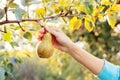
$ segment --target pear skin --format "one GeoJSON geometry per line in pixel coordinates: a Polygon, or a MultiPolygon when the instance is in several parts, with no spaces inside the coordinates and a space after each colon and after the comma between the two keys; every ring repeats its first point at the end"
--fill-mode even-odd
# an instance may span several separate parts
{"type": "Polygon", "coordinates": [[[48,58],[52,56],[53,55],[53,51],[54,49],[52,43],[52,38],[51,34],[47,32],[43,37],[42,41],[41,42],[40,44],[39,42],[37,49],[37,53],[40,58],[48,58]]]}

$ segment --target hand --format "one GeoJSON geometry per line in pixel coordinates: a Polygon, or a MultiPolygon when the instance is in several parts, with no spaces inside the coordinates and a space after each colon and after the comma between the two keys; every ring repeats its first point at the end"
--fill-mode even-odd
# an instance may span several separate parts
{"type": "MultiPolygon", "coordinates": [[[[68,53],[69,52],[69,48],[73,43],[62,31],[57,28],[51,28],[45,27],[45,30],[44,31],[46,30],[47,31],[52,34],[52,42],[54,47],[60,50],[68,53]]],[[[44,33],[43,31],[41,35],[42,35],[41,38],[45,32],[44,33]]]]}

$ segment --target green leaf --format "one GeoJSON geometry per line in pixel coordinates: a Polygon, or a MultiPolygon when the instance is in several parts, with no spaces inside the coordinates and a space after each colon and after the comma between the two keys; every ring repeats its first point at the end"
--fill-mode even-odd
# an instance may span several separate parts
{"type": "Polygon", "coordinates": [[[21,21],[22,19],[22,15],[18,13],[15,13],[15,16],[18,21],[21,21]]]}
{"type": "Polygon", "coordinates": [[[5,33],[3,36],[3,40],[10,42],[12,41],[12,34],[9,32],[5,33]]]}
{"type": "Polygon", "coordinates": [[[4,26],[4,31],[7,32],[6,26],[4,26]]]}
{"type": "Polygon", "coordinates": [[[14,8],[18,6],[19,5],[15,3],[11,3],[8,5],[10,8],[14,8]]]}
{"type": "Polygon", "coordinates": [[[91,2],[84,2],[84,6],[86,10],[86,14],[87,14],[91,15],[93,12],[93,6],[91,2]]]}
{"type": "Polygon", "coordinates": [[[15,58],[14,57],[10,57],[9,60],[9,62],[10,60],[12,64],[16,64],[17,63],[15,58]]]}
{"type": "Polygon", "coordinates": [[[0,67],[0,80],[5,80],[5,69],[2,67],[0,67]]]}
{"type": "Polygon", "coordinates": [[[16,9],[12,9],[10,10],[14,13],[17,20],[20,21],[22,20],[22,15],[26,13],[25,10],[24,10],[19,7],[14,8],[16,9]]]}
{"type": "Polygon", "coordinates": [[[12,75],[13,69],[14,67],[12,63],[8,63],[6,69],[6,75],[12,77],[13,77],[13,73],[12,75]]]}
{"type": "Polygon", "coordinates": [[[4,9],[1,9],[0,7],[0,19],[2,19],[3,18],[5,13],[4,9]]]}
{"type": "Polygon", "coordinates": [[[22,58],[17,56],[16,58],[16,62],[22,64],[23,63],[23,59],[22,58]]]}
{"type": "Polygon", "coordinates": [[[3,45],[0,45],[0,50],[5,48],[4,47],[3,45]]]}
{"type": "Polygon", "coordinates": [[[32,40],[32,34],[30,32],[26,32],[23,36],[25,36],[23,37],[29,40],[32,40]]]}
{"type": "Polygon", "coordinates": [[[67,23],[66,19],[62,17],[62,19],[64,22],[64,23],[68,24],[67,23]]]}
{"type": "Polygon", "coordinates": [[[19,46],[17,42],[12,42],[10,43],[13,48],[16,47],[18,47],[19,46]]]}
{"type": "Polygon", "coordinates": [[[0,62],[4,60],[4,57],[2,55],[0,58],[0,62]]]}
{"type": "Polygon", "coordinates": [[[14,64],[11,63],[7,64],[7,70],[6,68],[7,72],[12,73],[13,71],[13,65],[14,64]]]}

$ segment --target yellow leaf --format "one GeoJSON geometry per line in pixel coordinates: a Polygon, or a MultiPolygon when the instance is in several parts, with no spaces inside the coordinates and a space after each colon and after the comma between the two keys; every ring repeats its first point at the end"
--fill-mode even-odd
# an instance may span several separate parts
{"type": "Polygon", "coordinates": [[[120,5],[114,4],[116,5],[114,5],[107,10],[117,11],[120,11],[120,5]]]}
{"type": "Polygon", "coordinates": [[[103,19],[104,18],[102,14],[98,14],[98,18],[103,19]]]}
{"type": "Polygon", "coordinates": [[[105,8],[105,6],[101,6],[98,8],[100,12],[104,10],[105,8]]]}
{"type": "Polygon", "coordinates": [[[81,4],[78,6],[78,10],[86,13],[86,10],[83,4],[81,4]]]}
{"type": "Polygon", "coordinates": [[[12,41],[12,34],[9,32],[5,33],[3,36],[3,40],[10,42],[12,41]]]}
{"type": "Polygon", "coordinates": [[[70,6],[70,5],[72,1],[73,0],[58,0],[59,5],[63,7],[64,8],[70,6]]]}
{"type": "Polygon", "coordinates": [[[43,8],[38,8],[35,12],[37,17],[40,18],[45,16],[45,9],[43,8]]]}
{"type": "Polygon", "coordinates": [[[106,11],[107,16],[108,15],[111,15],[115,13],[116,12],[110,11],[106,11]]]}
{"type": "Polygon", "coordinates": [[[82,24],[82,20],[81,19],[77,19],[77,17],[73,17],[70,21],[70,24],[69,29],[71,30],[75,30],[79,29],[82,24]]]}
{"type": "Polygon", "coordinates": [[[102,11],[103,11],[105,7],[101,6],[100,6],[94,10],[92,14],[92,18],[94,18],[96,19],[92,21],[94,21],[98,18],[101,18],[102,20],[103,16],[102,11]]]}
{"type": "Polygon", "coordinates": [[[92,20],[91,22],[91,19],[87,17],[86,16],[84,23],[85,28],[90,32],[94,29],[95,25],[94,24],[92,20]]]}
{"type": "Polygon", "coordinates": [[[113,3],[108,0],[103,0],[100,2],[104,5],[111,5],[113,3]]]}
{"type": "Polygon", "coordinates": [[[107,20],[109,24],[111,27],[112,28],[114,28],[117,22],[116,15],[116,14],[109,15],[108,13],[107,18],[107,20]]]}

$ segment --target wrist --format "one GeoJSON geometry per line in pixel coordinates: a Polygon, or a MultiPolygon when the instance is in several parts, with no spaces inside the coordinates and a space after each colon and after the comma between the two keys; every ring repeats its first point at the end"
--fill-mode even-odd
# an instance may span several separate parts
{"type": "Polygon", "coordinates": [[[74,55],[74,53],[75,53],[79,50],[77,45],[75,43],[71,43],[68,47],[68,52],[70,55],[74,55]]]}

